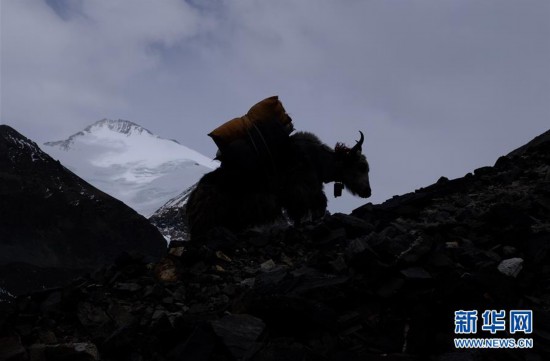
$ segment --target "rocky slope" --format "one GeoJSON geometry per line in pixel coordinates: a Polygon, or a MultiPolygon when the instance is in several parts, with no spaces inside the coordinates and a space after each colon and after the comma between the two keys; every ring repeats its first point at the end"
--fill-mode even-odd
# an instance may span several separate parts
{"type": "Polygon", "coordinates": [[[354,211],[353,215],[335,214],[316,224],[261,233],[251,231],[237,235],[221,230],[204,244],[172,242],[169,254],[160,262],[150,265],[130,256],[83,278],[68,287],[33,294],[10,303],[1,303],[0,342],[13,361],[32,355],[48,360],[63,356],[87,360],[516,360],[546,360],[550,355],[550,141],[534,143],[462,178],[453,180],[442,178],[435,184],[377,205],[368,204],[354,211]],[[533,338],[533,349],[481,350],[459,350],[454,347],[454,311],[473,310],[483,310],[533,310],[533,334],[479,331],[474,337],[491,338],[533,338]]]}
{"type": "Polygon", "coordinates": [[[188,226],[185,220],[186,205],[189,196],[195,187],[194,185],[171,199],[155,212],[148,220],[158,229],[168,242],[175,241],[185,241],[189,240],[189,233],[188,226]]]}
{"type": "Polygon", "coordinates": [[[130,121],[104,119],[94,123],[64,140],[45,143],[44,148],[54,159],[58,159],[73,172],[99,189],[122,201],[144,216],[149,217],[165,203],[186,188],[196,183],[203,174],[217,167],[217,162],[173,140],[163,138],[130,121]]]}
{"type": "Polygon", "coordinates": [[[144,254],[152,260],[165,253],[166,243],[156,229],[144,218],[119,201],[100,191],[75,175],[45,153],[34,143],[6,125],[0,125],[0,286],[16,294],[36,287],[51,286],[73,277],[77,270],[89,270],[103,264],[112,263],[121,252],[135,252],[144,254]]]}

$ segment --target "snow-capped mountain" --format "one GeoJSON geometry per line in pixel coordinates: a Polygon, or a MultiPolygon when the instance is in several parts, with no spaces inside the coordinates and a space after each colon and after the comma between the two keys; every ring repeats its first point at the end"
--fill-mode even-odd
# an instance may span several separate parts
{"type": "Polygon", "coordinates": [[[58,159],[67,167],[93,185],[125,203],[144,216],[149,217],[159,208],[186,188],[196,183],[201,176],[218,166],[217,162],[173,140],[162,138],[135,123],[125,120],[115,120],[103,119],[70,136],[64,140],[45,143],[44,150],[54,158],[58,159]]]}

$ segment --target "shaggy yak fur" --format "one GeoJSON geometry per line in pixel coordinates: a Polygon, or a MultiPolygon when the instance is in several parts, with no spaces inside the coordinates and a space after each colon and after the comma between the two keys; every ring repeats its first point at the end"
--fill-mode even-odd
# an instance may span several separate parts
{"type": "Polygon", "coordinates": [[[192,241],[197,239],[218,227],[225,227],[233,231],[240,231],[252,226],[267,224],[283,219],[283,208],[293,222],[298,223],[307,218],[318,219],[326,214],[327,199],[323,191],[323,183],[342,182],[352,194],[365,198],[370,197],[371,193],[368,175],[369,167],[366,157],[362,154],[363,133],[355,146],[350,148],[340,143],[333,149],[324,144],[312,133],[298,132],[290,137],[286,152],[269,164],[252,172],[222,164],[219,168],[203,176],[190,196],[187,205],[187,217],[192,241]]]}

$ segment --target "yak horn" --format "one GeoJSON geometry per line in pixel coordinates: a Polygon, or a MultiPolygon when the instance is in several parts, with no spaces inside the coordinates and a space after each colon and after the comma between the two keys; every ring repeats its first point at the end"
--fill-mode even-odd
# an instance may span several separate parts
{"type": "Polygon", "coordinates": [[[357,151],[361,152],[362,148],[362,145],[364,141],[364,136],[362,132],[360,131],[359,130],[360,136],[360,140],[358,141],[356,141],[356,145],[351,149],[350,154],[351,152],[355,152],[357,151]]]}

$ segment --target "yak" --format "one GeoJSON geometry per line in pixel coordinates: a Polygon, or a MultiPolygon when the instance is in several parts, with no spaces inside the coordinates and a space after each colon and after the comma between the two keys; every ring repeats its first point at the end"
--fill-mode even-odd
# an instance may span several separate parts
{"type": "Polygon", "coordinates": [[[298,132],[288,137],[284,152],[279,151],[277,157],[267,162],[265,166],[247,169],[225,165],[223,160],[220,167],[202,177],[189,197],[186,208],[186,213],[192,241],[199,239],[218,227],[224,227],[235,232],[241,231],[250,227],[269,224],[284,219],[285,214],[295,225],[306,219],[317,220],[326,214],[327,200],[323,190],[323,183],[336,182],[345,186],[351,193],[367,199],[371,194],[369,179],[369,165],[366,158],[362,153],[364,135],[360,131],[360,139],[350,148],[339,142],[332,148],[323,143],[316,135],[308,132],[298,132]]]}

